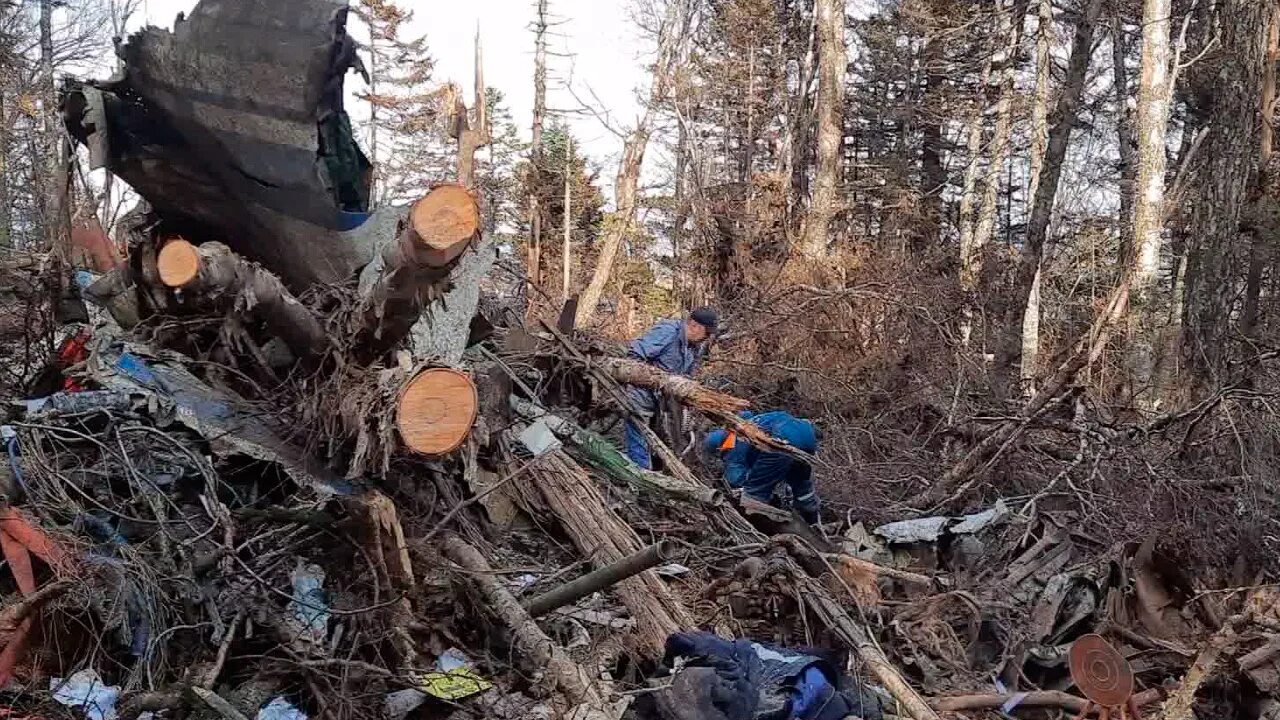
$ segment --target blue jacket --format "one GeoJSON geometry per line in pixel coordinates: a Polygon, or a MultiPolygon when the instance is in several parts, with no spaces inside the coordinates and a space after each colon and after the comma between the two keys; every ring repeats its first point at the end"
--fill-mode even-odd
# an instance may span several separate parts
{"type": "Polygon", "coordinates": [[[716,675],[703,694],[722,717],[732,720],[839,720],[852,715],[870,720],[881,720],[882,708],[874,695],[859,688],[839,689],[839,676],[834,667],[816,656],[777,646],[758,643],[745,639],[727,640],[705,632],[674,633],[666,641],[664,665],[672,666],[676,658],[684,658],[689,666],[714,668],[716,675]]]}
{"type": "MultiPolygon", "coordinates": [[[[704,348],[688,343],[685,332],[685,321],[678,319],[667,319],[659,322],[644,335],[634,341],[629,348],[629,356],[673,374],[691,376],[695,372],[702,360],[704,348]]],[[[649,388],[628,387],[628,396],[642,410],[653,412],[657,407],[657,393],[649,388]]]]}
{"type": "MultiPolygon", "coordinates": [[[[748,495],[759,501],[767,503],[771,501],[780,483],[787,483],[792,489],[797,508],[804,515],[812,516],[819,504],[809,465],[783,453],[757,449],[744,439],[739,437],[732,448],[724,451],[725,479],[732,487],[744,489],[748,495]]],[[[784,411],[773,411],[751,417],[751,422],[775,438],[785,441],[800,450],[813,454],[817,451],[816,430],[810,421],[798,418],[784,411]]],[[[727,430],[716,430],[708,434],[704,442],[705,449],[713,453],[720,451],[727,437],[727,430]]]]}

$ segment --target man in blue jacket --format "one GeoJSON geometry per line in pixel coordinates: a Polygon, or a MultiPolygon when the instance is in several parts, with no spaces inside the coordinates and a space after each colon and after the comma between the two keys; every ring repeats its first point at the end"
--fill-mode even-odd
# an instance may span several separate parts
{"type": "MultiPolygon", "coordinates": [[[[691,377],[702,361],[706,341],[717,331],[718,315],[711,307],[695,309],[685,320],[669,319],[659,322],[644,335],[633,342],[629,349],[629,356],[673,374],[691,377]]],[[[645,469],[653,469],[649,446],[641,426],[629,419],[625,426],[627,455],[639,466],[645,469]]],[[[638,411],[646,424],[651,422],[659,407],[659,399],[655,390],[633,386],[627,386],[627,397],[634,409],[638,411]]]]}
{"type": "MultiPolygon", "coordinates": [[[[794,498],[794,507],[803,519],[812,525],[818,524],[820,504],[809,464],[788,454],[755,448],[745,439],[730,431],[718,429],[708,434],[703,447],[709,452],[720,456],[724,463],[725,479],[731,487],[743,489],[746,495],[760,502],[773,503],[776,492],[783,482],[791,488],[794,498]]],[[[812,422],[779,410],[756,415],[742,413],[743,417],[774,437],[810,454],[816,453],[818,448],[817,431],[812,422]]]]}

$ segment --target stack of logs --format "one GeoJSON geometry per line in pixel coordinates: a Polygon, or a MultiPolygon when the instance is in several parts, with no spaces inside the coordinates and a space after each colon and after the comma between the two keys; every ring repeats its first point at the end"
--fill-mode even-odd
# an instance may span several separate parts
{"type": "MultiPolygon", "coordinates": [[[[234,253],[227,245],[216,241],[196,245],[180,236],[136,239],[133,266],[121,268],[96,283],[89,291],[127,328],[149,315],[181,314],[193,307],[205,315],[220,310],[239,323],[246,318],[261,326],[266,335],[283,341],[297,366],[307,370],[367,367],[386,358],[401,345],[425,309],[448,290],[450,270],[481,237],[481,214],[473,193],[458,184],[438,186],[413,205],[393,241],[386,243],[363,273],[356,298],[332,309],[329,316],[299,300],[273,271],[234,253]]],[[[396,378],[394,417],[403,445],[421,454],[438,455],[456,450],[465,439],[478,413],[475,385],[467,374],[448,368],[430,367],[396,378]]]]}

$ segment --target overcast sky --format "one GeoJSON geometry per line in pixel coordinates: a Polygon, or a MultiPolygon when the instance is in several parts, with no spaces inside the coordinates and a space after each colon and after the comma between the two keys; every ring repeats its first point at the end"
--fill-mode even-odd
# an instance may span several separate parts
{"type": "MultiPolygon", "coordinates": [[[[535,14],[534,0],[450,0],[446,2],[407,0],[402,4],[415,11],[410,32],[426,35],[430,51],[436,61],[436,82],[455,81],[469,92],[473,85],[473,40],[478,22],[484,49],[486,83],[502,91],[524,137],[529,135],[532,115],[534,39],[530,26],[535,14]]],[[[550,52],[574,57],[549,57],[549,107],[553,110],[578,106],[573,97],[558,86],[572,77],[578,96],[587,101],[595,94],[618,125],[630,125],[637,113],[635,88],[645,80],[642,70],[647,44],[638,36],[629,17],[628,0],[549,0],[551,15],[560,23],[550,31],[550,52]]],[[[610,166],[621,151],[621,141],[590,116],[570,117],[575,133],[593,158],[610,166]]],[[[190,12],[196,0],[144,0],[142,21],[170,29],[178,12],[190,12]]],[[[350,91],[363,90],[363,80],[351,73],[346,81],[350,91]]],[[[368,38],[353,23],[352,34],[362,42],[368,38]]],[[[358,123],[362,112],[355,102],[350,108],[358,123]]]]}

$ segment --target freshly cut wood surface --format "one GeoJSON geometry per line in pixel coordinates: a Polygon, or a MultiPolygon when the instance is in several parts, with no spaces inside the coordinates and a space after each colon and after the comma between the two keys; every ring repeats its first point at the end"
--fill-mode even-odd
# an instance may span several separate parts
{"type": "Polygon", "coordinates": [[[397,410],[397,426],[405,445],[416,452],[428,455],[438,455],[448,453],[460,447],[470,433],[478,413],[478,398],[475,386],[470,377],[460,371],[444,368],[432,368],[422,372],[409,381],[401,392],[397,410]]]}
{"type": "Polygon", "coordinates": [[[186,286],[198,277],[200,269],[200,257],[196,246],[182,238],[173,238],[165,243],[160,250],[157,261],[157,265],[161,281],[170,288],[180,288],[186,286]]]}
{"type": "Polygon", "coordinates": [[[446,184],[435,188],[413,206],[411,213],[411,225],[419,243],[431,251],[424,259],[428,265],[439,266],[451,262],[467,248],[470,242],[480,230],[481,219],[478,205],[470,192],[462,185],[446,184]]]}

